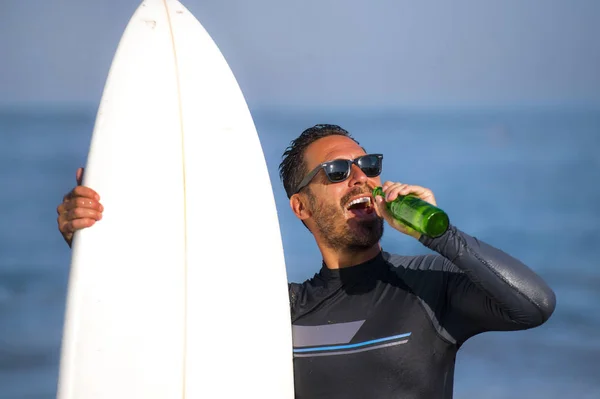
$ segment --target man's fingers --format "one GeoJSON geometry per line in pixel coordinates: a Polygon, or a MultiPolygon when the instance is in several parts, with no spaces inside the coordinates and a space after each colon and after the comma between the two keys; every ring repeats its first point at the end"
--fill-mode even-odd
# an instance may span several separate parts
{"type": "Polygon", "coordinates": [[[96,210],[87,208],[73,208],[68,211],[66,215],[67,220],[85,219],[100,220],[102,217],[102,213],[96,210]]]}
{"type": "Polygon", "coordinates": [[[100,196],[92,189],[88,187],[84,186],[77,186],[66,195],[63,199],[63,201],[69,199],[77,197],[83,197],[93,199],[97,201],[101,200],[100,199],[100,196]]]}
{"type": "Polygon", "coordinates": [[[94,199],[99,202],[100,198],[100,197],[97,192],[90,188],[85,186],[78,186],[73,189],[73,192],[76,197],[77,196],[89,198],[94,199]]]}
{"type": "Polygon", "coordinates": [[[432,192],[428,189],[424,187],[414,185],[410,185],[402,183],[397,183],[386,181],[383,186],[385,199],[387,202],[393,201],[399,196],[413,195],[418,197],[434,205],[436,205],[435,199],[432,192]]]}
{"type": "Polygon", "coordinates": [[[388,188],[394,184],[394,183],[390,181],[386,181],[382,186],[383,191],[385,192],[388,188]]]}
{"type": "Polygon", "coordinates": [[[77,169],[76,174],[76,181],[78,185],[81,185],[82,183],[84,168],[81,167],[77,169]]]}
{"type": "Polygon", "coordinates": [[[410,188],[409,189],[408,193],[413,194],[419,196],[426,194],[430,192],[430,190],[420,186],[410,185],[412,186],[407,186],[410,188]]]}
{"type": "Polygon", "coordinates": [[[385,190],[384,189],[385,197],[386,201],[390,202],[396,199],[398,195],[406,195],[407,191],[406,189],[408,185],[400,183],[396,183],[392,184],[389,184],[385,190]]]}
{"type": "Polygon", "coordinates": [[[90,227],[95,224],[96,220],[88,218],[80,218],[82,219],[67,220],[63,221],[60,227],[60,231],[65,235],[69,235],[74,233],[75,231],[90,227]]]}
{"type": "Polygon", "coordinates": [[[424,187],[418,186],[409,186],[410,190],[408,194],[410,194],[414,195],[427,202],[435,206],[436,206],[436,201],[432,191],[431,190],[424,187]]]}
{"type": "Polygon", "coordinates": [[[375,199],[375,210],[377,214],[379,217],[386,218],[386,215],[385,202],[383,198],[384,197],[378,196],[375,199]]]}
{"type": "Polygon", "coordinates": [[[90,227],[95,224],[96,220],[87,218],[82,218],[84,219],[76,219],[71,221],[70,223],[72,231],[75,231],[90,227]]]}
{"type": "Polygon", "coordinates": [[[102,213],[104,209],[102,204],[95,200],[84,197],[76,197],[71,199],[70,199],[65,202],[59,207],[61,211],[66,212],[71,210],[77,208],[91,209],[102,213]]]}

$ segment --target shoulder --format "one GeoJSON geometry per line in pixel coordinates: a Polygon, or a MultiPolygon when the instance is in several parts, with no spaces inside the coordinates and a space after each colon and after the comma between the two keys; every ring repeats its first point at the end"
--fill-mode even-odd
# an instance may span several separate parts
{"type": "Polygon", "coordinates": [[[297,302],[297,298],[298,298],[303,288],[303,284],[293,283],[289,283],[288,285],[288,289],[290,305],[290,306],[292,310],[295,306],[297,302]]]}
{"type": "Polygon", "coordinates": [[[452,262],[440,255],[436,254],[428,254],[412,256],[406,256],[388,253],[384,252],[384,258],[388,264],[388,268],[389,272],[403,280],[406,285],[418,296],[427,296],[438,291],[445,289],[448,283],[450,275],[457,273],[462,273],[452,262]]]}
{"type": "Polygon", "coordinates": [[[302,313],[301,311],[323,295],[327,290],[326,284],[324,282],[317,273],[315,276],[300,283],[288,283],[288,290],[292,319],[294,319],[296,315],[302,313]]]}
{"type": "Polygon", "coordinates": [[[407,256],[383,252],[384,259],[385,259],[392,269],[398,272],[413,271],[424,271],[428,270],[433,271],[451,271],[456,268],[449,260],[438,254],[428,254],[411,256],[407,256]]]}
{"type": "Polygon", "coordinates": [[[319,274],[315,274],[313,277],[308,279],[301,283],[296,283],[294,282],[288,283],[288,289],[291,301],[293,297],[297,298],[298,297],[308,290],[312,290],[317,289],[325,285],[321,278],[320,278],[319,274]]]}

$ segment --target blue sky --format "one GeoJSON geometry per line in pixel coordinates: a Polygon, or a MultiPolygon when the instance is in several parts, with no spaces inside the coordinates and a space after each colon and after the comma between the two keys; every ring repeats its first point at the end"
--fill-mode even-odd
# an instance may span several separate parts
{"type": "MultiPolygon", "coordinates": [[[[415,1],[393,0],[306,0],[302,1],[246,0],[188,0],[182,2],[201,22],[220,47],[236,76],[251,108],[270,107],[348,107],[533,105],[600,105],[600,1],[590,0],[495,0],[415,1]]],[[[139,2],[126,0],[82,1],[7,0],[0,2],[0,104],[79,103],[94,105],[98,103],[112,57],[124,28],[139,2]]]]}

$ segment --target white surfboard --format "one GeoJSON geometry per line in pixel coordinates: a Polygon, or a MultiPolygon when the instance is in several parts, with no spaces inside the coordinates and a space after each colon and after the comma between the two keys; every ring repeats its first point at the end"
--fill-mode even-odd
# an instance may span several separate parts
{"type": "Polygon", "coordinates": [[[113,61],[97,115],[83,183],[97,191],[105,208],[103,219],[90,228],[77,233],[74,240],[57,398],[64,399],[293,398],[292,343],[286,273],[277,213],[266,163],[254,124],[239,87],[222,54],[195,17],[176,0],[144,0],[126,27],[113,61]]]}

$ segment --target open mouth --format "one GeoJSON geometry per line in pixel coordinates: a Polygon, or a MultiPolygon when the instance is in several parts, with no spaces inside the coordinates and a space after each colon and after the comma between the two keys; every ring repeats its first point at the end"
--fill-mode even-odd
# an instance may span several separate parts
{"type": "Polygon", "coordinates": [[[374,213],[374,207],[370,196],[363,196],[365,197],[360,197],[353,200],[347,205],[346,209],[356,217],[362,217],[370,215],[374,213]]]}

